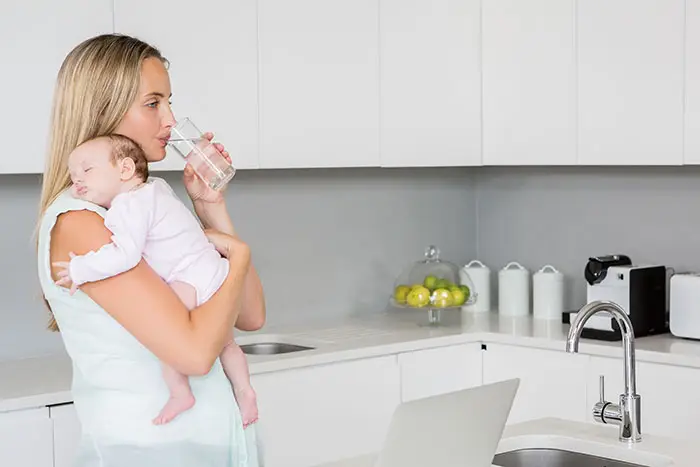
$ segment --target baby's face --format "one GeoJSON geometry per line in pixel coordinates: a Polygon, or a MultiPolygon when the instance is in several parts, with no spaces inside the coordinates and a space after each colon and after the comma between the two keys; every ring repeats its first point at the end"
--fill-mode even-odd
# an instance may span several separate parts
{"type": "Polygon", "coordinates": [[[73,196],[108,208],[115,196],[120,193],[122,183],[120,165],[113,163],[111,155],[112,147],[107,141],[100,140],[88,142],[75,149],[69,158],[69,172],[73,185],[71,189],[73,196]]]}

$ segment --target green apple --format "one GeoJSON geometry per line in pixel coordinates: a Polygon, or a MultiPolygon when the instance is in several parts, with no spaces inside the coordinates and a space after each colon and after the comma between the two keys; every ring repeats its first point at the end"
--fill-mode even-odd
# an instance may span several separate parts
{"type": "Polygon", "coordinates": [[[448,280],[444,279],[438,279],[435,285],[435,289],[449,289],[450,283],[448,280]]]}
{"type": "Polygon", "coordinates": [[[423,285],[430,290],[434,290],[436,288],[436,284],[438,280],[438,278],[432,275],[427,275],[424,280],[423,285]]]}
{"type": "Polygon", "coordinates": [[[406,300],[408,305],[412,307],[422,307],[427,305],[430,301],[430,291],[426,287],[422,286],[418,286],[411,289],[407,296],[406,300]]]}
{"type": "Polygon", "coordinates": [[[407,298],[407,296],[411,289],[411,287],[406,285],[400,285],[396,287],[394,294],[394,298],[397,303],[405,303],[407,298]]]}
{"type": "Polygon", "coordinates": [[[464,285],[459,285],[460,291],[461,289],[465,296],[465,301],[468,301],[471,295],[471,292],[468,286],[464,285]]]}

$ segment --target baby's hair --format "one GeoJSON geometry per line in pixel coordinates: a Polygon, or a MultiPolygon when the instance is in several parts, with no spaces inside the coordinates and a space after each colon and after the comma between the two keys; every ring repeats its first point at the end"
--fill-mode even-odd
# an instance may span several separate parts
{"type": "Polygon", "coordinates": [[[139,177],[146,182],[149,176],[148,162],[145,154],[140,145],[130,138],[119,134],[111,134],[106,136],[110,141],[112,145],[112,162],[115,163],[125,158],[129,158],[135,163],[135,175],[139,177]]]}

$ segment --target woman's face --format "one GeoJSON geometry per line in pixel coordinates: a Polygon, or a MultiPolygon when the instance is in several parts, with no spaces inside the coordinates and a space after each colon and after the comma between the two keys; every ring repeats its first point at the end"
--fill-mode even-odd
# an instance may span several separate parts
{"type": "Polygon", "coordinates": [[[155,162],[163,160],[166,153],[165,148],[170,135],[171,128],[175,123],[169,100],[171,96],[170,82],[168,73],[163,63],[158,58],[148,58],[143,62],[141,74],[140,86],[136,100],[134,101],[121,122],[115,132],[131,138],[142,147],[149,162],[155,162]]]}

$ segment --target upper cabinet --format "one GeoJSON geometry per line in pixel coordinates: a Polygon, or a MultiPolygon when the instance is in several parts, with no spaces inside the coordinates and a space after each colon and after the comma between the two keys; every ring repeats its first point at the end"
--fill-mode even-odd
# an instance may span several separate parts
{"type": "MultiPolygon", "coordinates": [[[[67,53],[80,42],[97,34],[115,31],[139,37],[159,48],[170,62],[173,108],[177,118],[189,117],[202,131],[211,131],[226,146],[237,169],[271,168],[586,165],[634,166],[700,164],[700,0],[202,0],[194,10],[182,2],[122,0],[32,0],[8,2],[0,15],[0,37],[7,46],[0,49],[0,59],[7,70],[0,79],[1,123],[10,145],[0,160],[0,173],[43,173],[47,146],[51,101],[57,72],[67,53]]],[[[153,165],[153,170],[182,170],[185,161],[171,150],[164,161],[153,165]]]]}
{"type": "Polygon", "coordinates": [[[575,4],[575,0],[483,0],[483,165],[576,165],[576,127],[575,4]]]}
{"type": "Polygon", "coordinates": [[[112,32],[112,0],[32,0],[3,2],[0,15],[0,60],[3,72],[0,78],[0,127],[5,135],[3,153],[0,159],[0,173],[42,173],[44,169],[55,80],[62,63],[68,53],[83,40],[95,35],[112,32]]]}
{"type": "Polygon", "coordinates": [[[378,46],[378,0],[258,0],[259,58],[260,167],[267,168],[379,166],[378,46]]]}
{"type": "Polygon", "coordinates": [[[685,23],[684,0],[586,0],[577,2],[578,103],[578,160],[581,165],[677,165],[683,163],[684,37],[685,23]]]}
{"type": "Polygon", "coordinates": [[[685,50],[685,122],[684,135],[685,139],[684,150],[684,164],[700,164],[700,0],[686,0],[686,25],[685,50]]]}
{"type": "Polygon", "coordinates": [[[381,0],[380,5],[380,97],[381,165],[386,167],[407,166],[450,166],[481,165],[481,81],[480,58],[480,0],[381,0]]]}
{"type": "MultiPolygon", "coordinates": [[[[115,32],[134,35],[156,46],[169,62],[173,108],[176,118],[189,117],[200,130],[213,132],[215,141],[221,142],[229,152],[236,169],[258,168],[257,31],[256,0],[202,0],[193,11],[187,4],[161,0],[142,2],[135,0],[115,0],[115,32]]],[[[174,169],[181,170],[184,166],[184,159],[173,151],[169,151],[164,161],[153,166],[154,170],[174,169]]]]}

